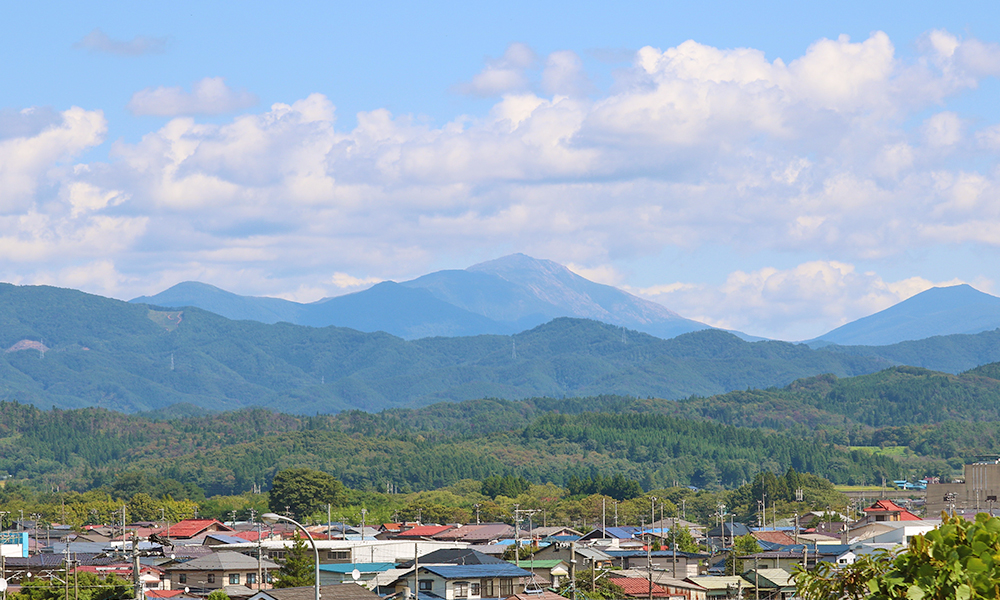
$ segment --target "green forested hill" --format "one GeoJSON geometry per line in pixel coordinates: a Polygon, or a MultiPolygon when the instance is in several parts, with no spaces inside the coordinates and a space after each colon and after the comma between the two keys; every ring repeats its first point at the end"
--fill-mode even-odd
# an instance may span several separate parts
{"type": "Polygon", "coordinates": [[[466,478],[478,479],[497,474],[517,474],[535,482],[565,484],[571,478],[623,473],[650,489],[680,483],[702,487],[735,486],[762,470],[779,473],[790,467],[841,483],[875,482],[882,476],[947,474],[977,454],[1000,450],[1000,365],[990,364],[956,376],[912,367],[896,367],[850,379],[826,375],[798,380],[787,386],[671,401],[608,395],[578,398],[487,399],[372,412],[356,410],[302,418],[256,409],[164,420],[94,409],[44,411],[14,402],[0,402],[0,469],[17,478],[82,489],[108,483],[122,472],[139,469],[218,493],[237,492],[268,481],[278,469],[305,466],[329,471],[356,488],[432,489],[466,478]],[[870,451],[880,446],[906,449],[887,457],[870,451]]]}
{"type": "MultiPolygon", "coordinates": [[[[763,469],[781,473],[791,467],[842,483],[872,481],[874,476],[897,477],[903,469],[890,458],[839,449],[825,443],[791,435],[639,412],[576,412],[585,402],[568,405],[571,414],[548,412],[549,402],[500,402],[448,404],[473,410],[455,412],[443,423],[434,418],[437,406],[404,414],[353,412],[308,418],[275,415],[259,408],[163,422],[91,408],[65,411],[44,411],[17,403],[0,402],[0,472],[44,486],[83,490],[112,483],[119,474],[137,470],[200,487],[210,494],[242,492],[259,483],[266,488],[277,471],[288,467],[309,467],[328,471],[356,489],[384,489],[389,483],[402,490],[432,490],[465,479],[483,479],[491,475],[517,474],[535,482],[565,484],[574,476],[582,478],[622,474],[649,489],[681,483],[711,488],[736,487],[763,469]],[[475,423],[490,424],[477,433],[475,423]]],[[[628,399],[602,398],[593,404],[624,409],[628,399]]]]}
{"type": "Polygon", "coordinates": [[[736,389],[784,385],[797,378],[822,373],[848,376],[871,372],[890,364],[879,358],[811,350],[807,346],[776,342],[745,342],[723,331],[707,330],[665,340],[588,320],[559,319],[514,336],[483,336],[406,341],[383,333],[368,334],[341,328],[319,328],[229,320],[197,309],[162,310],[57,288],[0,284],[0,348],[8,349],[0,360],[0,398],[41,406],[67,408],[98,406],[124,412],[149,411],[183,402],[214,411],[258,405],[290,413],[326,413],[349,409],[375,410],[486,397],[581,396],[603,394],[669,398],[714,394],[736,389]]]}

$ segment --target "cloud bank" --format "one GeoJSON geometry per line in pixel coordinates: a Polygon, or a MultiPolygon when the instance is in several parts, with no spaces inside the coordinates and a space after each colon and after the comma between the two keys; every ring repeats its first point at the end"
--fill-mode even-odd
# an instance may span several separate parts
{"type": "Polygon", "coordinates": [[[61,269],[91,267],[106,294],[152,293],[183,279],[200,279],[247,293],[326,295],[376,280],[416,275],[445,256],[468,263],[517,250],[611,277],[609,264],[677,248],[693,252],[708,244],[724,244],[735,253],[765,251],[827,257],[783,272],[762,268],[752,273],[733,272],[723,287],[665,280],[644,292],[684,315],[767,335],[810,337],[931,283],[920,278],[886,283],[875,273],[856,273],[852,264],[893,258],[915,249],[971,244],[994,252],[1000,245],[997,155],[1000,127],[948,109],[948,100],[975,92],[982,79],[1000,73],[1000,47],[936,30],[920,39],[921,56],[903,61],[886,34],[877,31],[864,40],[822,39],[788,62],[749,48],[721,49],[689,41],[668,49],[642,48],[608,91],[595,91],[575,54],[561,50],[541,59],[528,47],[515,43],[462,87],[462,92],[498,97],[487,115],[458,117],[440,126],[380,109],[359,113],[353,130],[338,129],[332,99],[317,94],[218,124],[200,123],[189,115],[231,112],[250,106],[250,94],[229,89],[220,78],[202,80],[189,92],[174,87],[141,91],[129,105],[134,113],[177,117],[135,143],[115,141],[107,161],[71,164],[84,151],[104,141],[103,115],[73,108],[54,119],[7,127],[19,135],[0,140],[0,243],[6,267],[29,280],[42,270],[54,277],[53,256],[74,257],[61,269]],[[782,325],[795,315],[808,323],[793,331],[782,325]],[[525,73],[542,68],[536,81],[525,73]]]}
{"type": "Polygon", "coordinates": [[[257,97],[248,91],[229,88],[222,77],[207,77],[195,83],[190,93],[179,87],[166,87],[148,88],[135,93],[126,107],[135,115],[147,115],[171,117],[183,115],[216,115],[236,112],[255,105],[258,101],[257,97]]]}

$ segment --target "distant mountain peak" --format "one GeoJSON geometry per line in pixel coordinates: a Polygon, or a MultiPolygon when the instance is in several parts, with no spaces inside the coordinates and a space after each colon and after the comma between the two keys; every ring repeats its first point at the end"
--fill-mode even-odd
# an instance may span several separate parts
{"type": "Polygon", "coordinates": [[[890,307],[837,328],[817,338],[812,342],[830,342],[842,345],[887,345],[905,341],[924,339],[932,336],[956,334],[971,334],[1000,328],[1000,298],[978,290],[966,283],[952,286],[932,287],[890,307]]]}

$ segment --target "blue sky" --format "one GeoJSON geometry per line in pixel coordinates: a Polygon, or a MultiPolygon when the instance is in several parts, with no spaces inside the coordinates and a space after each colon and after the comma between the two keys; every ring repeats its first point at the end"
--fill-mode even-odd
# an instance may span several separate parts
{"type": "Polygon", "coordinates": [[[700,321],[782,339],[807,339],[935,285],[966,282],[994,294],[1000,237],[1000,103],[1000,19],[990,3],[843,3],[819,8],[806,3],[563,3],[535,1],[498,3],[265,4],[260,2],[73,5],[49,2],[8,7],[0,34],[0,278],[17,283],[49,283],[121,298],[156,292],[183,280],[201,280],[237,292],[307,301],[518,252],[557,261],[592,279],[620,286],[700,321]]]}

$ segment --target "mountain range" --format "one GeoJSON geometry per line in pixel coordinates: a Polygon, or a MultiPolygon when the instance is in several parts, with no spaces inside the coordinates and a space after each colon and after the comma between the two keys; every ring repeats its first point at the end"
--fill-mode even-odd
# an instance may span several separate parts
{"type": "Polygon", "coordinates": [[[486,334],[509,335],[527,330],[559,317],[573,317],[591,319],[665,338],[709,328],[706,324],[684,318],[663,306],[610,286],[589,281],[553,261],[535,259],[522,254],[514,254],[459,270],[442,270],[402,283],[385,281],[363,291],[304,304],[273,298],[240,296],[203,283],[183,282],[155,295],[136,298],[131,302],[176,308],[193,306],[236,320],[251,320],[267,323],[285,322],[316,327],[339,326],[366,332],[383,331],[405,339],[466,336],[486,334]]]}
{"type": "MultiPolygon", "coordinates": [[[[383,331],[404,339],[469,336],[486,334],[507,335],[525,331],[559,317],[587,318],[665,338],[710,328],[706,324],[683,317],[665,307],[613,287],[589,281],[553,261],[536,259],[522,254],[514,254],[459,270],[442,270],[400,283],[385,281],[363,291],[309,303],[298,303],[277,298],[241,296],[204,283],[185,281],[155,295],[135,298],[132,302],[174,308],[197,307],[231,319],[273,323],[284,322],[315,327],[340,326],[367,332],[383,331]]],[[[1000,328],[1000,299],[964,284],[926,290],[878,313],[853,321],[806,342],[813,348],[834,344],[845,346],[882,346],[943,335],[978,333],[1000,328]]],[[[733,331],[735,335],[751,342],[764,339],[733,331]]]]}

